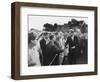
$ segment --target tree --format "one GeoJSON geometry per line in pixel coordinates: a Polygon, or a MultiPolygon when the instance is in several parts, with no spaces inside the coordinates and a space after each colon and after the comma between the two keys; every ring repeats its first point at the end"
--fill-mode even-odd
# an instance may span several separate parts
{"type": "Polygon", "coordinates": [[[43,30],[46,31],[52,31],[53,29],[53,25],[48,23],[44,24],[44,26],[43,24],[44,28],[43,30]]]}
{"type": "Polygon", "coordinates": [[[47,23],[43,25],[44,27],[44,29],[42,30],[47,31],[52,31],[50,32],[56,31],[58,25],[55,23],[54,25],[47,23]]]}

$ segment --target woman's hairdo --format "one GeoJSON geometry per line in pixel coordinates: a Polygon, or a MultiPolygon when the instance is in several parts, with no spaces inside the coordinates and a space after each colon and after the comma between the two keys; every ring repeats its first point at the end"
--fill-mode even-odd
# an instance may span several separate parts
{"type": "Polygon", "coordinates": [[[28,43],[32,42],[31,41],[31,40],[35,40],[36,39],[36,35],[32,33],[28,33],[28,43]]]}

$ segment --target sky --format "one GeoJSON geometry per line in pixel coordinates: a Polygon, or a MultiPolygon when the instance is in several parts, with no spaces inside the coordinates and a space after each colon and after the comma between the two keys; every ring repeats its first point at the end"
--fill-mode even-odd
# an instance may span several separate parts
{"type": "Polygon", "coordinates": [[[43,25],[46,23],[54,24],[55,23],[62,25],[65,23],[69,23],[67,22],[72,20],[70,19],[75,19],[79,21],[80,20],[84,20],[86,24],[87,23],[88,25],[88,18],[86,17],[76,17],[72,16],[74,17],[70,16],[71,17],[67,16],[69,17],[65,16],[67,17],[61,16],[48,16],[44,15],[46,16],[38,15],[29,15],[28,18],[28,26],[29,30],[32,28],[36,29],[41,31],[43,29],[43,25]]]}

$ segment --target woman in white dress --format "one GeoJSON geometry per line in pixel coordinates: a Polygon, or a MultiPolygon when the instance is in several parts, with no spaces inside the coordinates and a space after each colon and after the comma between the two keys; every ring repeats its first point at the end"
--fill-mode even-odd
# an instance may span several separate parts
{"type": "Polygon", "coordinates": [[[40,60],[39,50],[40,48],[37,40],[36,39],[36,34],[34,33],[30,33],[28,37],[28,66],[40,66],[41,65],[40,60]]]}

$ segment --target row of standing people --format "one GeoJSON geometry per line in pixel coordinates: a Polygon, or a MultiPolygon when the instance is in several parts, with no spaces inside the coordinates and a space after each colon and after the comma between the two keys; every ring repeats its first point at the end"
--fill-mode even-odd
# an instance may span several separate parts
{"type": "Polygon", "coordinates": [[[34,65],[42,65],[42,66],[51,65],[59,65],[63,64],[64,61],[67,57],[68,61],[65,63],[72,64],[76,64],[76,59],[77,55],[81,54],[79,38],[74,35],[74,30],[71,29],[69,33],[70,37],[69,35],[65,40],[64,38],[61,34],[57,33],[53,34],[45,33],[43,34],[41,39],[39,40],[37,40],[33,39],[35,40],[31,42],[32,44],[30,44],[29,45],[29,58],[28,65],[31,66],[33,65],[32,63],[34,62],[34,65]],[[30,46],[32,46],[33,45],[33,47],[31,49],[30,46]],[[34,46],[33,43],[34,44],[35,42],[35,44],[34,46]],[[32,60],[32,62],[29,61],[32,60]],[[31,57],[30,55],[31,53],[31,57]]]}

